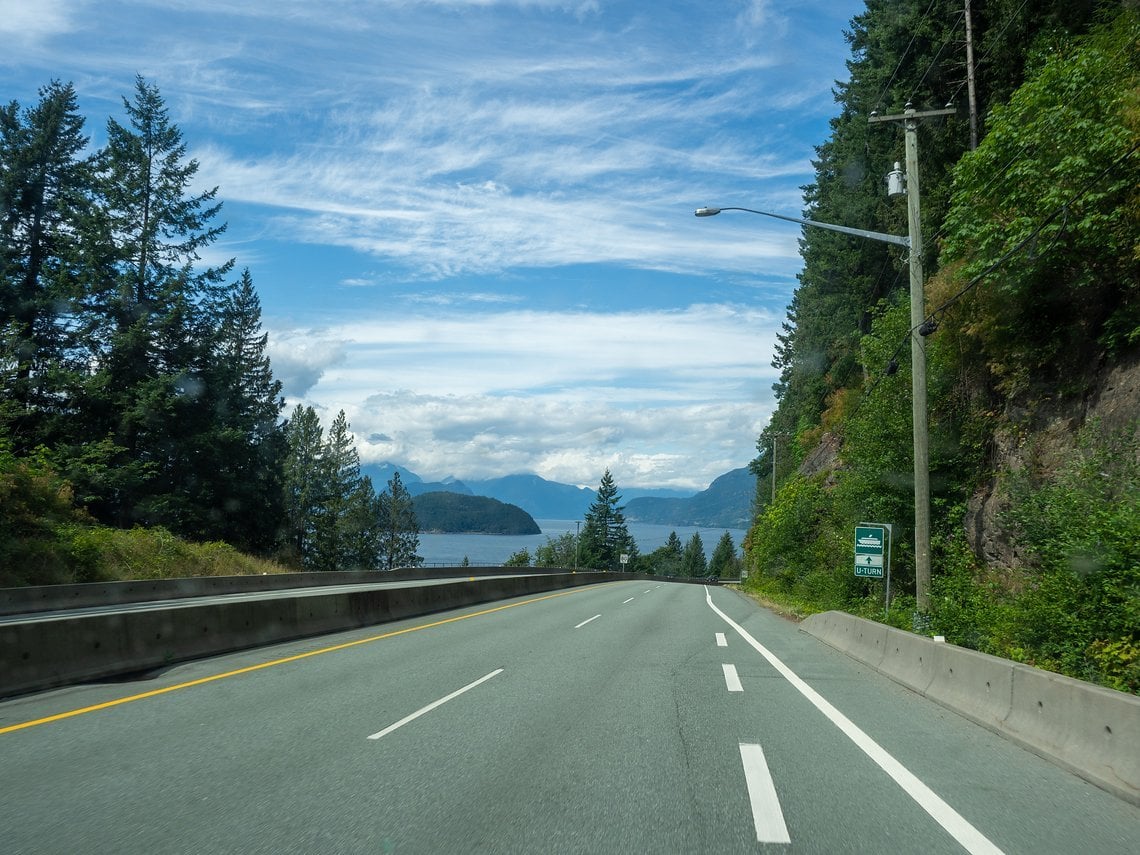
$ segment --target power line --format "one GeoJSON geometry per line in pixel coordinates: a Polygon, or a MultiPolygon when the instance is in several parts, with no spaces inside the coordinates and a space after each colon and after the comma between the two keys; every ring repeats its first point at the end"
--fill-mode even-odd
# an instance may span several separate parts
{"type": "MultiPolygon", "coordinates": [[[[993,37],[993,41],[982,56],[977,61],[978,66],[985,61],[997,45],[996,40],[1000,38],[1014,21],[1017,20],[1022,10],[1026,5],[1029,0],[1022,0],[1021,5],[1014,11],[998,33],[993,37]]],[[[963,82],[957,88],[949,100],[952,101],[956,99],[962,88],[967,83],[963,82]]]]}
{"type": "Polygon", "coordinates": [[[937,0],[931,0],[931,1],[918,27],[914,28],[912,37],[906,48],[889,80],[876,100],[875,107],[881,106],[883,98],[886,94],[910,52],[917,37],[919,27],[926,22],[934,5],[937,0]]]}
{"type": "Polygon", "coordinates": [[[958,26],[964,18],[965,11],[959,13],[957,20],[951,26],[950,35],[940,48],[934,57],[928,65],[926,71],[922,77],[912,90],[907,100],[912,101],[919,88],[925,83],[926,79],[930,73],[937,64],[943,52],[949,45],[955,41],[955,36],[958,26]]]}

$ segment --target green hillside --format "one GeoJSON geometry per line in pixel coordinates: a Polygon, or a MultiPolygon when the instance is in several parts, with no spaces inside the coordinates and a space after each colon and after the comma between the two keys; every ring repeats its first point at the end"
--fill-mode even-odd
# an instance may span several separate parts
{"type": "Polygon", "coordinates": [[[817,148],[816,179],[806,190],[806,218],[898,235],[908,233],[906,201],[887,197],[883,177],[903,155],[903,131],[898,123],[871,123],[872,114],[899,114],[905,103],[932,113],[950,101],[962,106],[956,115],[919,122],[925,309],[921,325],[911,320],[906,254],[888,244],[805,227],[800,245],[804,263],[776,354],[778,408],[758,441],[757,476],[771,484],[773,456],[779,463],[774,501],[762,489],[746,555],[754,590],[807,611],[841,609],[883,620],[884,584],[854,577],[851,563],[854,523],[868,519],[895,525],[890,623],[946,636],[953,642],[1125,690],[1140,691],[1140,192],[1140,21],[1134,8],[1115,2],[974,3],[975,98],[967,98],[960,6],[931,15],[926,0],[872,4],[852,22],[850,80],[837,86],[831,137],[817,148]],[[928,606],[916,601],[915,515],[910,354],[915,339],[926,346],[931,492],[931,581],[928,606]]]}

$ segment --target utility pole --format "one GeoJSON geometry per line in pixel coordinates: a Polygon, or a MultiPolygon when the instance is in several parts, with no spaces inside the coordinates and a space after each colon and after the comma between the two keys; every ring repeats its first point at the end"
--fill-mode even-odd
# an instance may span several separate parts
{"type": "Polygon", "coordinates": [[[779,437],[786,437],[790,435],[786,433],[771,433],[772,451],[772,503],[774,504],[776,496],[777,476],[776,439],[779,437]]]}
{"type": "Polygon", "coordinates": [[[967,82],[970,130],[970,147],[971,151],[976,149],[978,144],[978,128],[973,47],[973,35],[971,11],[971,0],[964,0],[964,12],[966,43],[967,82]]]}
{"type": "Polygon", "coordinates": [[[931,579],[930,538],[929,436],[928,431],[925,331],[920,330],[926,318],[923,277],[923,247],[920,211],[920,192],[917,135],[918,124],[921,119],[949,116],[957,112],[952,108],[918,112],[908,103],[903,114],[880,116],[872,113],[869,122],[903,122],[905,133],[906,188],[908,206],[912,384],[912,424],[914,455],[914,485],[916,602],[917,610],[925,615],[929,610],[929,595],[931,579]]]}
{"type": "Polygon", "coordinates": [[[776,468],[776,437],[773,433],[772,440],[772,468],[771,503],[774,504],[776,495],[776,483],[777,479],[776,468]]]}

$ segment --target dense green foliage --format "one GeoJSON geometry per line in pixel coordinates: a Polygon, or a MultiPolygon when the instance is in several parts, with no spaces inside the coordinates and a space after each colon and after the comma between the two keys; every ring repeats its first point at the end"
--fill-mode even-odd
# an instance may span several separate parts
{"type": "Polygon", "coordinates": [[[527,567],[531,565],[532,558],[528,550],[524,548],[510,555],[505,561],[503,566],[510,567],[527,567]]]}
{"type": "Polygon", "coordinates": [[[183,576],[246,575],[281,572],[286,568],[242,554],[225,542],[188,543],[159,528],[122,530],[96,524],[87,514],[75,507],[70,485],[45,461],[32,458],[16,458],[8,447],[0,444],[0,588],[34,584],[58,584],[183,576]]]}
{"type": "Polygon", "coordinates": [[[73,86],[54,82],[42,88],[38,103],[25,109],[15,102],[0,107],[0,440],[9,459],[4,554],[54,556],[29,563],[42,571],[22,573],[26,582],[84,575],[85,557],[67,554],[76,541],[60,528],[74,523],[59,515],[71,505],[84,508],[84,522],[125,529],[152,527],[192,541],[219,541],[307,569],[367,569],[415,561],[416,528],[405,501],[392,512],[359,472],[359,460],[342,412],[324,442],[315,412],[300,410],[283,424],[281,386],[273,377],[261,324],[261,307],[248,269],[233,277],[234,261],[204,266],[201,258],[224,231],[215,189],[191,194],[199,173],[156,87],[137,77],[133,96],[123,101],[125,121],[107,120],[105,147],[91,153],[73,86]],[[43,483],[60,481],[47,506],[43,483]]]}
{"type": "Polygon", "coordinates": [[[663,576],[682,576],[682,564],[684,553],[684,547],[675,531],[671,531],[666,543],[649,554],[640,557],[638,568],[641,572],[663,576]]]}
{"type": "Polygon", "coordinates": [[[473,496],[441,491],[424,493],[414,497],[415,513],[421,528],[426,531],[441,532],[528,535],[541,533],[541,529],[528,513],[515,505],[504,503],[489,497],[473,496]]]}
{"type": "MultiPolygon", "coordinates": [[[[934,572],[931,611],[922,625],[954,642],[1136,692],[1140,641],[1140,561],[1137,554],[1139,422],[1111,435],[1090,425],[1078,433],[1088,388],[1098,367],[1136,358],[1140,321],[1140,18],[1125,4],[974,3],[981,141],[971,152],[966,121],[923,122],[919,129],[928,308],[938,327],[927,340],[934,572]],[[988,565],[968,545],[963,524],[967,505],[978,492],[994,495],[1003,512],[996,519],[1020,556],[1017,562],[988,565]],[[994,472],[994,461],[1032,459],[1034,428],[1062,416],[1074,427],[1038,457],[1051,463],[994,472]],[[1020,457],[997,458],[995,449],[1022,446],[1020,457]]],[[[852,576],[853,527],[862,520],[894,522],[891,624],[912,627],[914,578],[908,298],[903,260],[886,245],[804,229],[804,266],[777,354],[779,407],[758,443],[757,475],[770,475],[772,440],[779,442],[779,490],[773,502],[762,488],[745,550],[752,588],[806,612],[835,608],[883,620],[883,583],[852,576]],[[797,474],[796,465],[827,431],[842,439],[837,461],[817,476],[797,474]]],[[[835,93],[842,109],[816,162],[816,182],[807,189],[809,218],[905,234],[905,209],[885,197],[879,179],[902,154],[898,134],[867,120],[872,109],[899,113],[902,100],[937,108],[958,94],[965,71],[952,55],[960,14],[927,14],[926,2],[872,3],[852,24],[851,80],[835,93]]]]}
{"type": "Polygon", "coordinates": [[[534,565],[540,567],[576,568],[580,557],[579,550],[580,539],[577,533],[565,532],[557,538],[547,537],[547,542],[536,548],[534,558],[534,565]]]}

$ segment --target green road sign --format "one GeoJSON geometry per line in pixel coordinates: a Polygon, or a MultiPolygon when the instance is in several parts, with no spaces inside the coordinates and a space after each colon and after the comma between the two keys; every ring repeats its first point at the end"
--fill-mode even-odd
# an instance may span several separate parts
{"type": "Polygon", "coordinates": [[[855,542],[854,559],[855,575],[861,577],[882,578],[884,574],[884,559],[888,548],[887,543],[888,536],[886,527],[877,525],[860,525],[855,528],[855,542]]]}

